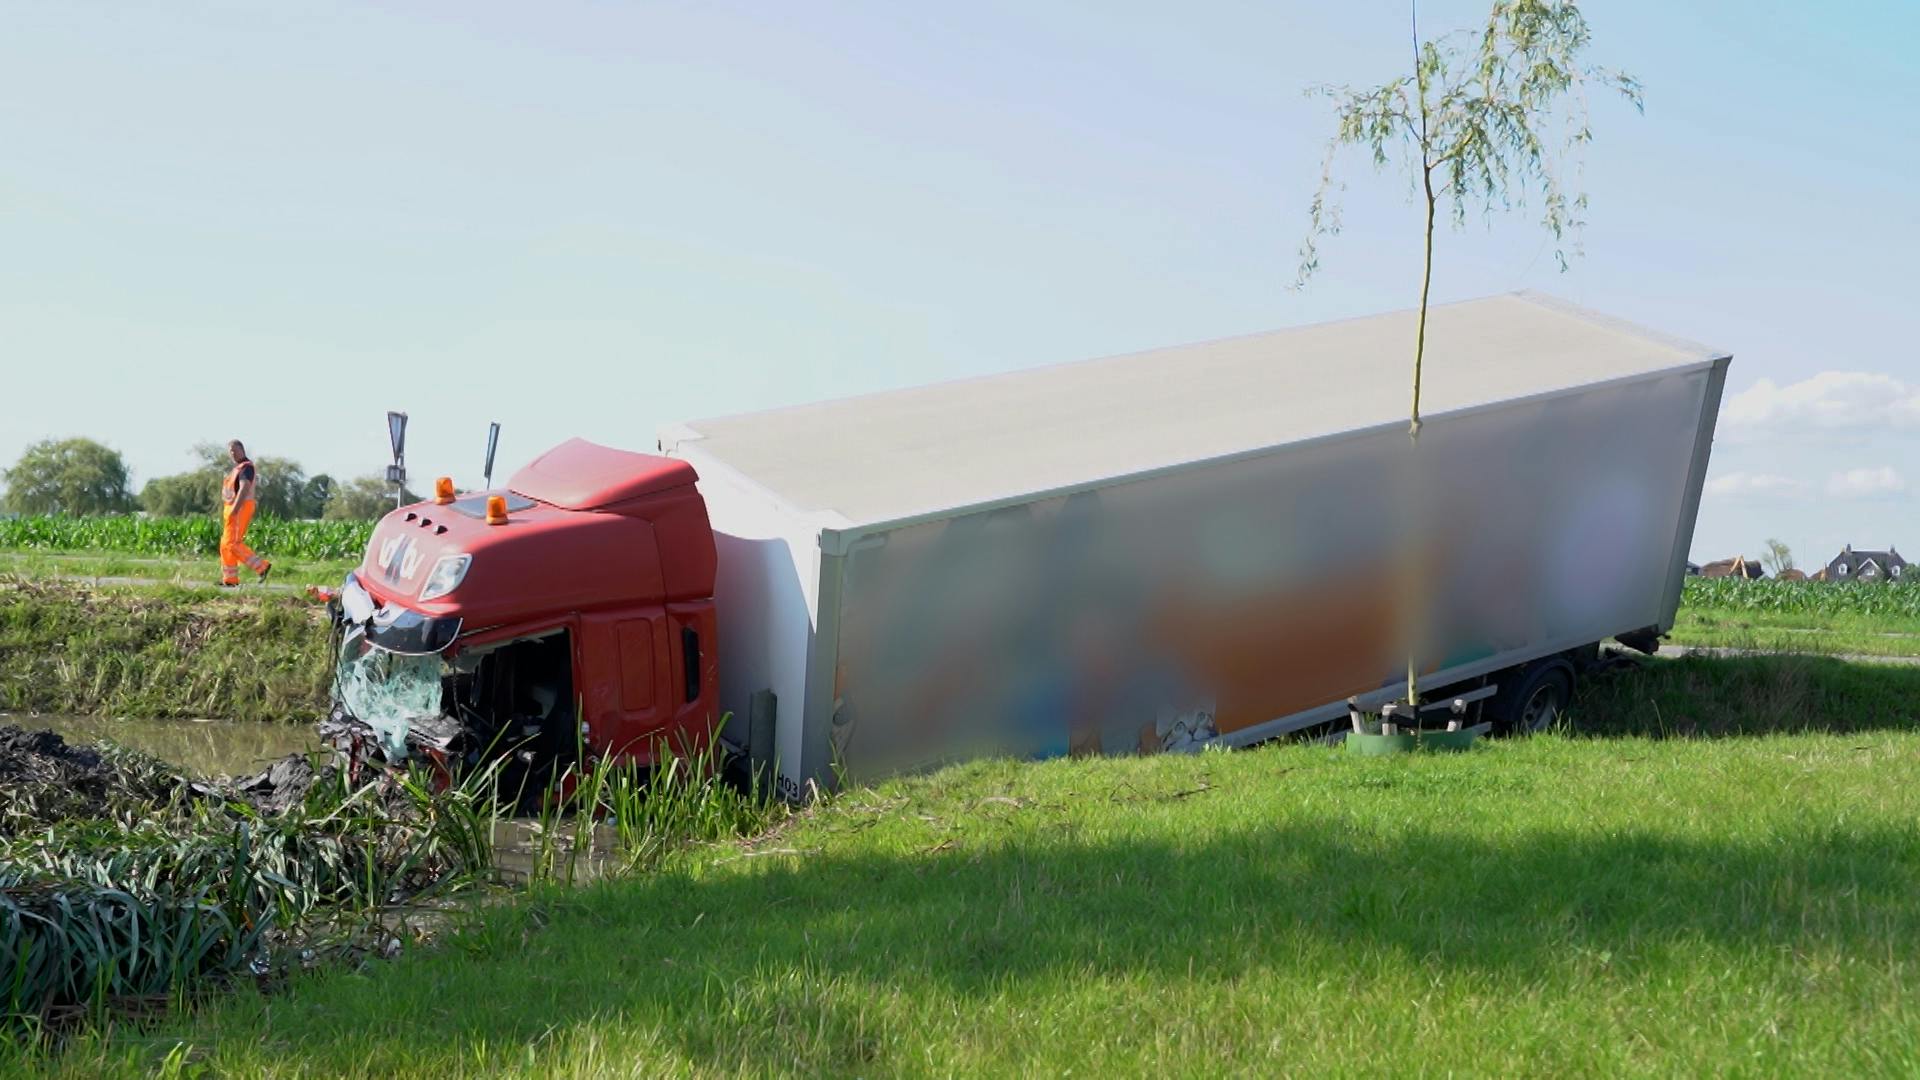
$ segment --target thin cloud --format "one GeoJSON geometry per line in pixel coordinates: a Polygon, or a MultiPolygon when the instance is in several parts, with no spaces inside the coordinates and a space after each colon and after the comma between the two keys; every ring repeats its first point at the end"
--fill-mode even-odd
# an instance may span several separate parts
{"type": "Polygon", "coordinates": [[[1806,485],[1802,482],[1782,475],[1741,472],[1732,472],[1708,479],[1704,489],[1708,496],[1720,498],[1775,497],[1799,497],[1806,494],[1806,485]]]}
{"type": "Polygon", "coordinates": [[[1906,493],[1907,487],[1904,477],[1890,465],[1855,469],[1833,474],[1828,481],[1827,489],[1829,494],[1841,498],[1873,498],[1900,495],[1906,493]]]}
{"type": "Polygon", "coordinates": [[[1859,371],[1826,371],[1784,386],[1766,378],[1725,402],[1720,415],[1729,432],[1751,434],[1799,429],[1867,431],[1893,429],[1920,429],[1920,386],[1889,375],[1859,371]]]}

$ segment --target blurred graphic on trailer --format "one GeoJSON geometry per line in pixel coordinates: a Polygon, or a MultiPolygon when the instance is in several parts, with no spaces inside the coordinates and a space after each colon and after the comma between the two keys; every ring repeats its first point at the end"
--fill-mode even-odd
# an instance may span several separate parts
{"type": "Polygon", "coordinates": [[[895,529],[857,541],[849,552],[841,604],[832,721],[833,759],[849,776],[874,775],[992,752],[1036,757],[1191,750],[1212,739],[1399,681],[1411,640],[1424,671],[1438,671],[1535,643],[1598,633],[1659,607],[1707,378],[1696,371],[1427,422],[1416,457],[1402,429],[1377,430],[1215,466],[1202,474],[1161,475],[895,529]],[[1403,588],[1410,567],[1419,590],[1403,588]]]}

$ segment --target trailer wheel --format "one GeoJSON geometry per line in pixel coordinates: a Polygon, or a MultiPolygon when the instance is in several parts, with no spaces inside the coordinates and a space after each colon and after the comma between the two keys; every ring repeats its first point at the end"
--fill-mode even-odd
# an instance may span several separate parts
{"type": "Polygon", "coordinates": [[[1526,665],[1514,671],[1512,680],[1504,680],[1501,690],[1488,705],[1497,729],[1506,734],[1516,735],[1536,733],[1550,727],[1561,715],[1570,701],[1574,678],[1573,668],[1564,660],[1556,657],[1526,665]]]}

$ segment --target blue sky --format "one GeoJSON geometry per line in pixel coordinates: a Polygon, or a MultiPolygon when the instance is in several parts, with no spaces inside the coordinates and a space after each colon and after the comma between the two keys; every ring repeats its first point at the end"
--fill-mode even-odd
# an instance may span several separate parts
{"type": "MultiPolygon", "coordinates": [[[[140,480],[188,467],[191,443],[240,435],[256,450],[345,476],[385,464],[384,410],[409,410],[412,472],[476,482],[486,421],[503,421],[502,473],[570,433],[642,449],[665,422],[1410,306],[1417,297],[1419,220],[1403,179],[1350,162],[1346,223],[1308,292],[1287,291],[1329,117],[1303,87],[1389,78],[1407,53],[1404,4],[722,3],[353,6],[34,4],[4,2],[0,56],[0,462],[44,436],[92,435],[125,451],[140,480]]],[[[1813,564],[1842,545],[1920,544],[1920,373],[1912,253],[1920,249],[1917,4],[1852,4],[1843,20],[1797,2],[1590,3],[1596,60],[1629,69],[1647,84],[1647,114],[1596,102],[1587,256],[1563,275],[1528,214],[1443,235],[1434,294],[1445,301],[1529,286],[1730,350],[1736,359],[1695,555],[1752,554],[1777,535],[1813,564]]],[[[1470,24],[1482,3],[1427,3],[1428,29],[1470,24]]]]}

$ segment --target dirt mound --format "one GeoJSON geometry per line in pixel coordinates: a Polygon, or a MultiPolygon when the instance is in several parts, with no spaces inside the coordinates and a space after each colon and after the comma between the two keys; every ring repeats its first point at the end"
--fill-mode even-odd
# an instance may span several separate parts
{"type": "Polygon", "coordinates": [[[59,735],[48,731],[28,731],[10,725],[0,727],[0,835],[11,835],[23,830],[42,827],[70,818],[119,818],[141,815],[171,803],[186,784],[180,773],[147,756],[111,748],[68,745],[59,735]]]}
{"type": "Polygon", "coordinates": [[[11,783],[28,782],[104,782],[110,772],[98,751],[82,747],[71,747],[58,735],[50,731],[27,731],[15,726],[0,727],[0,781],[11,783]]]}

